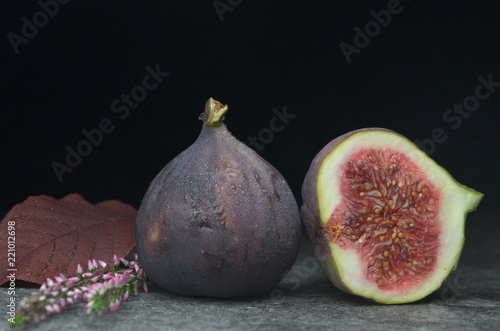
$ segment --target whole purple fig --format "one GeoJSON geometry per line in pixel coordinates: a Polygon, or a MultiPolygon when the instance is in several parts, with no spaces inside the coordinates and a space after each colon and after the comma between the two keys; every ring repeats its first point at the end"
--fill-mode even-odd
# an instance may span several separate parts
{"type": "Polygon", "coordinates": [[[251,149],[231,135],[223,121],[227,107],[210,98],[206,103],[205,111],[200,117],[204,123],[199,137],[191,146],[168,163],[152,182],[144,197],[138,212],[135,226],[137,249],[147,275],[157,285],[167,290],[180,294],[196,296],[228,297],[252,294],[268,290],[277,285],[294,263],[299,249],[301,233],[301,222],[297,204],[289,187],[280,173],[251,149]]]}

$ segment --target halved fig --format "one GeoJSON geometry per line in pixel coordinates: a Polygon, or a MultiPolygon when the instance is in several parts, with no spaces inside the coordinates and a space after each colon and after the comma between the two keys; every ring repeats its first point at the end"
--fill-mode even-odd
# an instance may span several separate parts
{"type": "Polygon", "coordinates": [[[466,214],[476,208],[484,195],[456,182],[448,172],[438,165],[414,144],[403,136],[387,129],[372,128],[353,131],[338,137],[323,148],[313,161],[304,181],[302,192],[304,204],[301,208],[302,219],[318,259],[331,282],[341,290],[371,299],[381,303],[392,304],[412,302],[422,298],[439,288],[452,269],[456,267],[464,242],[464,227],[466,214]]]}

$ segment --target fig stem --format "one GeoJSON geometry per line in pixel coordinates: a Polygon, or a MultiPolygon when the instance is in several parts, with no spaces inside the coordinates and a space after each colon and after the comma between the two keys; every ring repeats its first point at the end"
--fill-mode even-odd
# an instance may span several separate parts
{"type": "Polygon", "coordinates": [[[220,102],[213,99],[214,98],[209,98],[205,105],[205,112],[200,115],[199,119],[203,120],[204,124],[208,126],[220,126],[224,119],[224,115],[228,110],[228,106],[226,105],[223,106],[220,102]]]}

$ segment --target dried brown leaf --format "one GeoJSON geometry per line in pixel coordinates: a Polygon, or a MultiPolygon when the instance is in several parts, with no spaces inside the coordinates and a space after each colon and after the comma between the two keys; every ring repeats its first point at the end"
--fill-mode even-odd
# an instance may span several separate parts
{"type": "Polygon", "coordinates": [[[13,261],[8,259],[7,251],[8,233],[8,221],[15,221],[15,270],[16,279],[41,284],[49,277],[53,277],[62,273],[67,276],[75,276],[78,262],[85,268],[89,259],[112,261],[114,253],[119,257],[123,257],[131,250],[135,243],[134,232],[134,224],[137,211],[132,207],[116,200],[105,201],[95,205],[91,204],[78,194],[71,194],[59,200],[46,196],[33,196],[14,206],[0,224],[0,241],[4,247],[3,252],[0,256],[0,285],[6,281],[12,267],[7,264],[13,261]]]}

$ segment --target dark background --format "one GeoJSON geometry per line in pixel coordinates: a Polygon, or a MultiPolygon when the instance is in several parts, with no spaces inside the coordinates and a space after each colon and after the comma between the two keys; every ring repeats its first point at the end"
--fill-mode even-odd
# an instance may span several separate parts
{"type": "Polygon", "coordinates": [[[15,53],[6,35],[11,32],[21,35],[24,15],[32,23],[34,13],[42,10],[36,1],[11,2],[1,10],[1,60],[0,211],[5,212],[31,195],[50,195],[58,198],[76,191],[93,203],[115,198],[138,207],[149,183],[165,164],[195,141],[203,124],[197,119],[209,96],[229,105],[226,123],[234,136],[243,141],[269,126],[275,108],[296,115],[259,153],[283,174],[301,205],[300,191],[303,179],[314,156],[332,139],[351,130],[366,127],[387,127],[413,140],[430,138],[434,129],[441,128],[447,136],[447,140],[436,145],[432,157],[460,182],[486,194],[479,210],[487,212],[499,211],[499,159],[500,87],[455,129],[442,119],[445,111],[474,93],[480,75],[500,82],[499,11],[492,2],[418,1],[401,0],[402,12],[392,15],[390,22],[348,63],[339,46],[342,41],[353,46],[356,26],[362,29],[374,19],[369,11],[386,9],[389,1],[233,1],[232,11],[224,11],[222,21],[211,1],[73,1],[59,6],[59,12],[15,53]],[[96,129],[103,118],[109,118],[115,127],[71,173],[65,173],[60,183],[50,165],[55,161],[65,164],[66,146],[74,148],[85,138],[81,131],[96,129]],[[171,74],[122,120],[110,110],[112,102],[142,82],[147,66],[154,67],[171,74]]]}

